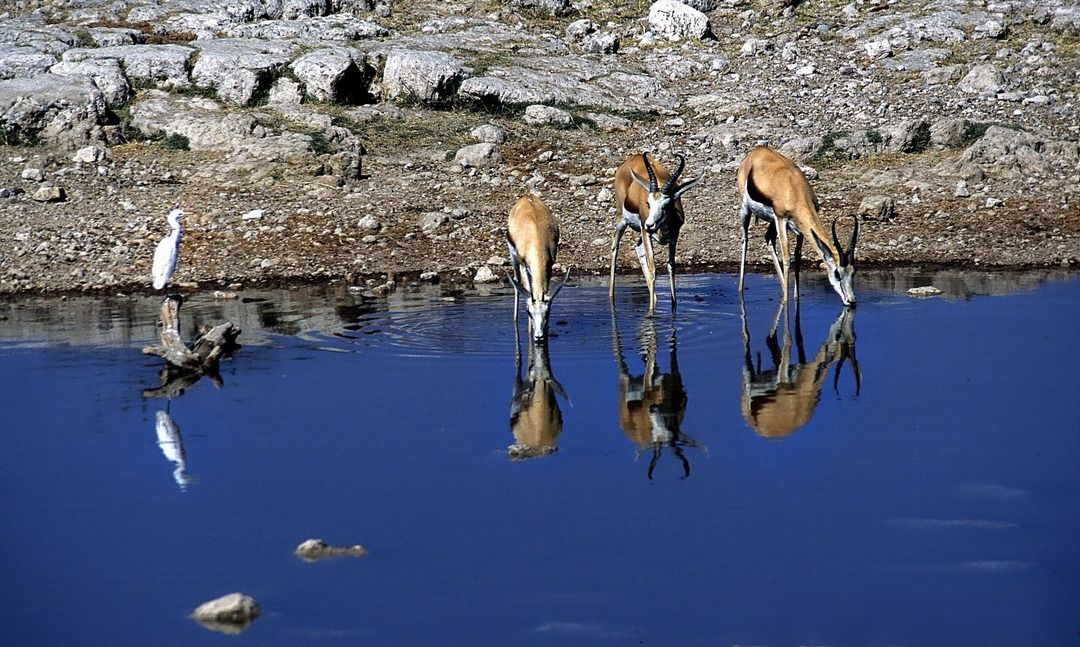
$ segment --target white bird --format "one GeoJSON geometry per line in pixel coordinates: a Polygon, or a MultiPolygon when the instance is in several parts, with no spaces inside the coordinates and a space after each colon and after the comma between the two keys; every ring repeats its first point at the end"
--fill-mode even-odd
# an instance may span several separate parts
{"type": "Polygon", "coordinates": [[[176,207],[166,216],[172,231],[158,243],[154,253],[152,269],[153,287],[158,290],[165,288],[173,274],[175,272],[181,239],[181,228],[180,221],[183,217],[183,210],[176,207]]]}

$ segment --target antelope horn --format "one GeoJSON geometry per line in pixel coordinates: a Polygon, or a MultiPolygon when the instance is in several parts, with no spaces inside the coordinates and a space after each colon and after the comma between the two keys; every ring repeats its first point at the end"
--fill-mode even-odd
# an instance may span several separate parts
{"type": "Polygon", "coordinates": [[[859,224],[859,219],[857,216],[853,216],[853,230],[849,246],[847,251],[848,255],[853,257],[858,238],[860,225],[859,224]]]}
{"type": "Polygon", "coordinates": [[[647,152],[642,152],[642,158],[650,180],[650,193],[656,193],[658,190],[658,184],[656,176],[647,156],[647,152]]]}
{"type": "Polygon", "coordinates": [[[676,156],[679,160],[678,166],[674,173],[667,180],[662,190],[665,193],[673,193],[675,188],[677,187],[677,181],[684,168],[685,163],[685,159],[681,154],[676,154],[676,156]]]}

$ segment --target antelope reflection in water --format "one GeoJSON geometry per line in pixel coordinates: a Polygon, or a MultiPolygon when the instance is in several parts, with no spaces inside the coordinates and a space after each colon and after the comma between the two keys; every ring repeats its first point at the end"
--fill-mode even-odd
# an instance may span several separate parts
{"type": "Polygon", "coordinates": [[[185,453],[179,427],[172,418],[168,409],[156,411],[155,428],[157,443],[165,458],[174,464],[173,477],[181,491],[185,491],[192,481],[187,472],[185,453]]]}
{"type": "Polygon", "coordinates": [[[855,380],[855,397],[861,389],[861,375],[855,352],[854,309],[845,308],[831,326],[826,338],[813,358],[807,362],[803,341],[798,301],[795,302],[795,339],[797,363],[791,364],[791,339],[787,305],[779,303],[769,334],[765,340],[772,363],[771,370],[762,370],[760,352],[755,363],[750,344],[750,338],[744,302],[740,299],[745,353],[744,360],[741,405],[743,418],[758,435],[767,438],[782,438],[788,436],[810,420],[819,401],[823,384],[831,364],[836,362],[833,384],[834,391],[839,395],[839,378],[844,362],[850,360],[855,380]],[[783,337],[781,343],[777,342],[777,333],[783,317],[783,337]]]}
{"type": "Polygon", "coordinates": [[[550,454],[557,450],[556,440],[562,429],[562,414],[557,401],[556,394],[568,399],[563,388],[554,377],[551,371],[546,337],[536,340],[528,338],[528,369],[523,379],[521,370],[522,366],[520,339],[515,326],[515,379],[510,410],[510,426],[515,442],[508,447],[508,456],[514,460],[522,460],[550,454]]]}
{"type": "Polygon", "coordinates": [[[682,466],[682,479],[690,476],[690,464],[684,452],[684,447],[697,447],[697,442],[683,435],[680,429],[688,399],[678,368],[676,331],[673,327],[668,341],[669,359],[669,372],[661,373],[657,360],[657,346],[655,324],[652,318],[642,320],[640,347],[644,370],[640,376],[632,376],[623,353],[614,310],[612,308],[612,323],[614,352],[619,371],[619,423],[623,433],[638,447],[638,454],[652,450],[648,470],[648,478],[652,480],[655,468],[665,448],[669,448],[682,466]]]}

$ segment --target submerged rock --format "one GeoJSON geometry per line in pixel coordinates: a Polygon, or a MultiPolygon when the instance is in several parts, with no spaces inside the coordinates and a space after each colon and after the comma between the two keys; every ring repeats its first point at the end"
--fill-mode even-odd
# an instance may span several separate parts
{"type": "Polygon", "coordinates": [[[260,608],[255,599],[245,594],[239,592],[235,592],[201,604],[189,616],[207,628],[225,633],[238,633],[244,630],[248,624],[260,615],[260,608]]]}
{"type": "Polygon", "coordinates": [[[294,550],[294,554],[306,561],[313,562],[327,557],[344,556],[362,557],[368,555],[368,550],[363,546],[358,544],[353,546],[341,547],[331,546],[321,539],[309,539],[304,541],[294,550]]]}

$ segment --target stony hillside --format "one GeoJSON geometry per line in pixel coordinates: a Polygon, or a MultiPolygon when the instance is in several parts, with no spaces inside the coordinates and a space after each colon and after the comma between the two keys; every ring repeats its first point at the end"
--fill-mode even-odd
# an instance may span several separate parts
{"type": "MultiPolygon", "coordinates": [[[[386,273],[473,277],[503,273],[505,216],[515,197],[531,190],[542,196],[563,223],[562,261],[582,271],[606,272],[615,217],[610,182],[615,168],[627,155],[647,149],[669,166],[684,154],[687,176],[706,176],[684,199],[688,218],[677,252],[682,271],[734,268],[740,247],[734,168],[754,144],[769,143],[800,162],[819,194],[827,223],[839,215],[841,236],[861,217],[860,263],[1000,267],[1075,267],[1080,251],[1080,5],[1059,0],[983,2],[955,0],[786,1],[425,0],[80,0],[76,2],[21,0],[0,5],[0,102],[0,293],[73,289],[146,290],[153,246],[167,231],[164,215],[177,203],[188,212],[178,281],[204,285],[337,277],[382,282],[386,273]]],[[[752,244],[755,263],[767,260],[760,227],[752,244]]],[[[636,260],[625,242],[619,269],[636,272],[636,260]]]]}

